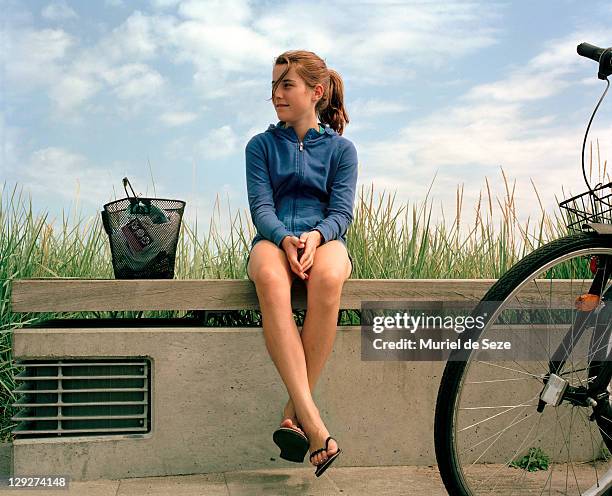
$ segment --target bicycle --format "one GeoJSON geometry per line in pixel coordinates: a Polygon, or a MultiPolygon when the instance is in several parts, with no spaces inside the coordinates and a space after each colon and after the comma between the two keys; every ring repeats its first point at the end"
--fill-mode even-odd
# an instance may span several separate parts
{"type": "Polygon", "coordinates": [[[609,389],[612,376],[611,332],[612,310],[612,182],[591,187],[586,177],[584,153],[590,125],[610,85],[608,76],[612,74],[612,48],[603,49],[583,42],[577,48],[578,54],[599,62],[598,78],[607,81],[606,88],[595,108],[587,127],[582,148],[582,169],[588,191],[558,203],[567,217],[570,234],[536,249],[506,272],[489,290],[476,306],[471,315],[486,315],[483,326],[466,332],[465,339],[476,340],[492,337],[522,316],[520,322],[532,341],[541,344],[545,359],[495,361],[478,359],[482,350],[451,352],[442,377],[436,401],[434,433],[435,451],[441,476],[450,495],[511,494],[579,494],[592,496],[612,493],[612,409],[609,389]]]}

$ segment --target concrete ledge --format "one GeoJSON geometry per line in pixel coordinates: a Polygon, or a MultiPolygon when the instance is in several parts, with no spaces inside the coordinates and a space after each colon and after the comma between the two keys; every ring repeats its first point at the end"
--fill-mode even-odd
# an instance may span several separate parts
{"type": "MultiPolygon", "coordinates": [[[[74,480],[87,480],[248,470],[297,466],[281,459],[271,437],[280,420],[283,407],[288,399],[285,388],[267,352],[261,328],[176,328],[20,329],[14,331],[14,358],[107,357],[145,356],[152,358],[152,432],[144,435],[17,439],[14,443],[14,473],[21,475],[46,474],[70,474],[74,480]]],[[[435,399],[444,362],[363,362],[360,355],[360,326],[339,327],[333,352],[317,385],[315,400],[332,435],[337,438],[345,451],[336,464],[342,466],[430,465],[434,463],[433,430],[435,399]]]]}

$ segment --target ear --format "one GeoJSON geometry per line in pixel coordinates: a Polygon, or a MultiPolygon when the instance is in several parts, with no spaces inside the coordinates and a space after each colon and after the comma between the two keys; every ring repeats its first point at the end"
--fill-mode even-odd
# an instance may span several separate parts
{"type": "Polygon", "coordinates": [[[314,89],[314,96],[315,101],[317,101],[321,99],[323,95],[324,91],[324,89],[322,85],[321,84],[317,84],[314,89]]]}

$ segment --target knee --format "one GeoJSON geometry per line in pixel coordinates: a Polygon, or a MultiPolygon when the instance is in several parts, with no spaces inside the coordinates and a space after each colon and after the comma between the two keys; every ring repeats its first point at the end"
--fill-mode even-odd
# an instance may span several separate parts
{"type": "Polygon", "coordinates": [[[261,288],[269,290],[287,290],[291,285],[287,275],[284,271],[279,270],[278,268],[264,266],[254,270],[251,277],[258,288],[261,288]]]}
{"type": "Polygon", "coordinates": [[[328,292],[340,291],[345,280],[345,276],[344,271],[335,267],[331,267],[321,270],[315,272],[313,266],[313,270],[310,275],[311,279],[309,282],[309,287],[314,285],[319,289],[328,292]]]}

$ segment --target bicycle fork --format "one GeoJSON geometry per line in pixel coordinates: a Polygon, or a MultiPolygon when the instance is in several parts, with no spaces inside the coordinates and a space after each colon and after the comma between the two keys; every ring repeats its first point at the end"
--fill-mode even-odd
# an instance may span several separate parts
{"type": "Polygon", "coordinates": [[[538,403],[537,410],[540,414],[548,403],[557,407],[564,399],[575,405],[597,407],[598,402],[608,401],[609,393],[607,389],[612,377],[612,362],[608,361],[609,354],[610,322],[612,315],[612,308],[605,303],[612,300],[612,285],[602,297],[601,293],[609,281],[612,269],[612,256],[596,256],[591,259],[591,271],[595,274],[589,292],[577,298],[575,305],[578,312],[575,320],[549,361],[549,372],[543,379],[545,385],[538,403]],[[569,385],[560,372],[585,330],[595,320],[588,350],[588,376],[587,387],[569,385]]]}

